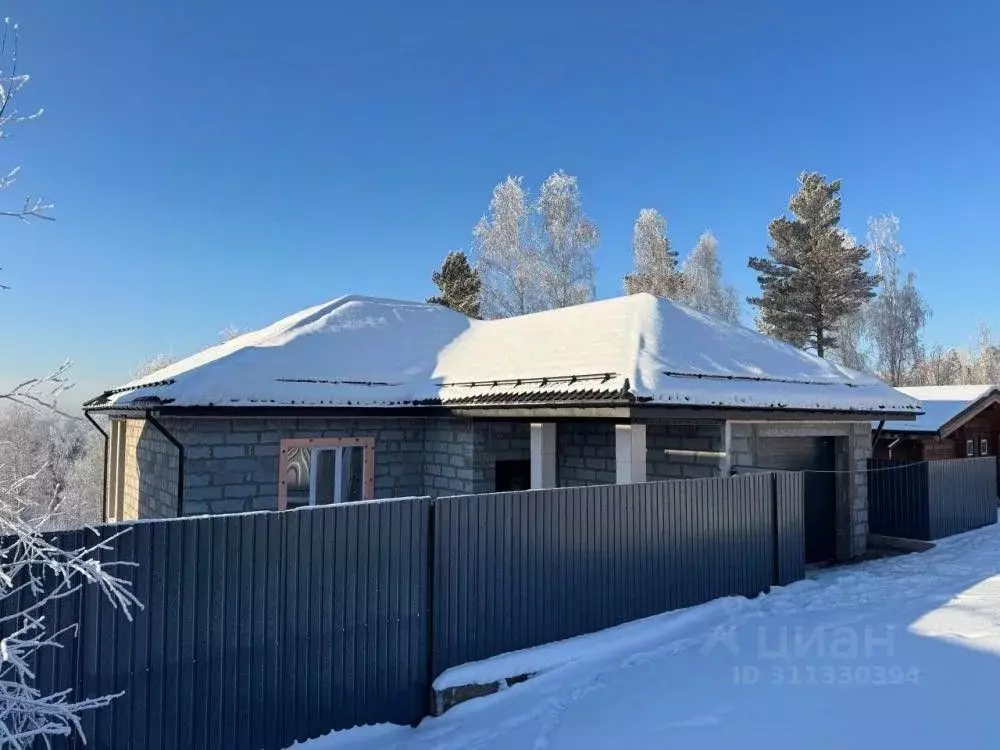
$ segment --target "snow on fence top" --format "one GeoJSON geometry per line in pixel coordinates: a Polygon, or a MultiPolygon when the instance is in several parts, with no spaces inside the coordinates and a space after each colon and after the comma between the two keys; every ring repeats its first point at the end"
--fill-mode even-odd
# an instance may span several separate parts
{"type": "Polygon", "coordinates": [[[974,403],[994,394],[1000,398],[1000,387],[993,385],[973,385],[902,387],[896,390],[922,402],[924,413],[914,421],[887,421],[884,426],[884,430],[893,431],[936,433],[945,425],[964,411],[974,403]]]}
{"type": "Polygon", "coordinates": [[[208,349],[90,401],[87,408],[128,408],[169,406],[390,406],[436,404],[548,404],[570,402],[614,401],[672,405],[849,411],[900,414],[919,413],[920,403],[869,376],[839,366],[745,328],[735,326],[647,293],[500,320],[476,321],[437,305],[349,295],[295,314],[264,328],[208,349]]]}

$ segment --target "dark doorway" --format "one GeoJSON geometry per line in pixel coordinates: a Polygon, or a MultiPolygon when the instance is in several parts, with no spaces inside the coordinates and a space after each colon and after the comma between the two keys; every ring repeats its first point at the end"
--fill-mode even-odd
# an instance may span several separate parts
{"type": "Polygon", "coordinates": [[[499,460],[495,462],[494,487],[497,492],[530,490],[531,474],[530,459],[517,460],[499,460]]]}
{"type": "Polygon", "coordinates": [[[804,471],[805,493],[804,519],[805,523],[805,563],[828,562],[836,557],[836,529],[837,523],[836,502],[835,439],[831,437],[778,438],[762,438],[758,440],[757,463],[760,468],[804,471]]]}

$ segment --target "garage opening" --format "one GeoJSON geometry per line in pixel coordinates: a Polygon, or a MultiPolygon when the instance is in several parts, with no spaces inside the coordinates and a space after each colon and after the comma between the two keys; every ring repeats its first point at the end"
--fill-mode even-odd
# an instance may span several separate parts
{"type": "Polygon", "coordinates": [[[805,559],[807,564],[825,562],[835,559],[837,516],[836,510],[837,486],[835,437],[781,437],[777,438],[759,438],[757,448],[757,464],[759,468],[804,471],[805,493],[804,519],[805,523],[805,559]]]}

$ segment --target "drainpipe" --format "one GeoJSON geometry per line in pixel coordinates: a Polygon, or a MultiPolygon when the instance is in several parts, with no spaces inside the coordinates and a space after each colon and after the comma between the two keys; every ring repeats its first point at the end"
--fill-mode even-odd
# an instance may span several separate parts
{"type": "Polygon", "coordinates": [[[876,429],[875,433],[872,439],[872,448],[875,448],[883,430],[885,422],[885,420],[881,420],[878,425],[876,429]]]}
{"type": "Polygon", "coordinates": [[[102,490],[101,513],[102,523],[107,522],[107,485],[108,463],[109,435],[107,431],[101,427],[88,411],[84,411],[85,418],[103,435],[104,450],[103,455],[104,455],[102,479],[102,490]]]}
{"type": "Polygon", "coordinates": [[[145,419],[172,444],[177,448],[178,452],[177,500],[177,517],[183,516],[184,486],[184,447],[157,419],[153,417],[151,411],[147,410],[145,413],[145,419]]]}
{"type": "Polygon", "coordinates": [[[892,452],[895,447],[898,443],[902,441],[902,437],[898,437],[892,441],[888,446],[888,458],[892,460],[892,452]]]}

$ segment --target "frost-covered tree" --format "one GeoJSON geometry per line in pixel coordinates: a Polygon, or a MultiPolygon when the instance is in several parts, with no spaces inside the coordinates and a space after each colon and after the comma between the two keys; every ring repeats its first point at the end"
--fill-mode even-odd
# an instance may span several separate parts
{"type": "Polygon", "coordinates": [[[433,272],[432,280],[439,290],[439,295],[428,298],[427,302],[444,306],[462,313],[472,318],[480,318],[480,296],[482,284],[479,274],[469,262],[465,253],[461,250],[450,252],[445,259],[440,269],[433,272]]]}
{"type": "Polygon", "coordinates": [[[135,379],[143,378],[176,362],[178,358],[174,355],[161,352],[139,363],[136,367],[133,374],[135,379]]]}
{"type": "Polygon", "coordinates": [[[485,318],[498,318],[516,316],[545,309],[540,287],[541,262],[532,236],[531,218],[527,195],[521,177],[509,177],[494,188],[488,211],[479,221],[473,232],[476,266],[482,280],[481,310],[485,318]]]}
{"type": "Polygon", "coordinates": [[[242,335],[247,332],[247,331],[233,324],[228,324],[219,333],[219,339],[220,343],[225,343],[242,335]]]}
{"type": "Polygon", "coordinates": [[[859,310],[873,295],[878,278],[866,272],[863,266],[869,254],[866,248],[851,241],[839,226],[841,215],[840,180],[828,181],[820,174],[803,172],[799,178],[799,190],[788,203],[793,218],[779,217],[770,223],[771,241],[768,258],[752,257],[748,266],[757,272],[762,293],[747,300],[759,309],[759,317],[764,331],[798,347],[812,349],[821,357],[837,346],[836,333],[838,325],[844,317],[859,310]]]}
{"type": "Polygon", "coordinates": [[[544,305],[549,309],[564,307],[592,301],[595,293],[595,268],[593,254],[599,239],[598,227],[584,214],[577,178],[559,170],[548,177],[541,187],[536,206],[541,238],[541,288],[544,305]]]}
{"type": "MultiPolygon", "coordinates": [[[[59,489],[57,481],[41,475],[52,467],[53,456],[44,445],[28,445],[20,432],[5,441],[0,459],[0,612],[0,734],[0,746],[18,750],[50,745],[52,738],[81,732],[80,713],[108,704],[114,696],[75,700],[69,690],[46,694],[39,690],[33,669],[40,653],[61,647],[63,640],[77,636],[75,627],[57,629],[44,617],[49,604],[72,593],[82,585],[93,584],[128,615],[137,603],[126,582],[115,575],[114,563],[100,562],[99,553],[107,542],[96,541],[74,550],[62,550],[42,533],[58,523],[59,510],[55,499],[41,506],[29,495],[36,483],[41,482],[43,497],[59,489]]],[[[28,81],[28,76],[18,70],[18,29],[5,20],[0,31],[0,139],[7,136],[9,127],[38,115],[19,116],[14,99],[28,81]]],[[[0,394],[0,404],[4,409],[29,410],[59,414],[54,399],[66,387],[65,366],[44,378],[28,379],[0,394]]],[[[16,210],[0,211],[0,215],[19,219],[44,218],[49,205],[30,197],[16,210]]],[[[0,183],[0,188],[9,188],[18,172],[13,168],[0,183]]],[[[61,438],[48,440],[58,456],[66,451],[61,438]]]]}
{"type": "Polygon", "coordinates": [[[739,302],[734,288],[723,284],[721,262],[718,256],[718,243],[712,232],[706,231],[700,237],[695,247],[685,261],[681,271],[681,299],[689,307],[732,323],[738,323],[740,316],[739,302]]]}
{"type": "Polygon", "coordinates": [[[681,278],[678,269],[678,253],[672,249],[667,230],[667,222],[660,212],[652,208],[644,208],[640,212],[634,225],[632,246],[634,267],[632,272],[624,277],[624,286],[626,294],[648,293],[661,297],[677,299],[681,296],[681,278]]]}
{"type": "Polygon", "coordinates": [[[1000,384],[1000,347],[995,340],[989,325],[982,321],[978,326],[976,343],[970,354],[966,377],[967,383],[982,384],[1000,384]]]}
{"type": "Polygon", "coordinates": [[[473,232],[475,266],[481,278],[480,310],[484,318],[510,317],[590,301],[594,294],[594,274],[593,251],[599,237],[596,225],[583,213],[577,179],[560,170],[550,175],[541,188],[537,201],[532,203],[520,177],[509,177],[495,187],[487,213],[482,217],[473,232]]]}
{"type": "Polygon", "coordinates": [[[866,316],[874,351],[875,368],[880,376],[890,384],[896,386],[903,384],[908,374],[922,358],[922,331],[931,312],[915,285],[915,275],[911,272],[902,278],[898,261],[905,251],[899,239],[899,219],[891,214],[869,219],[867,243],[874,258],[876,271],[881,280],[881,287],[878,294],[867,306],[866,316]]]}
{"type": "Polygon", "coordinates": [[[838,324],[835,333],[838,345],[832,357],[846,367],[863,372],[869,372],[871,368],[869,353],[869,336],[867,306],[858,311],[844,316],[838,324]]]}
{"type": "Polygon", "coordinates": [[[962,384],[967,382],[967,364],[961,352],[954,348],[946,349],[939,345],[935,345],[929,352],[924,352],[921,358],[907,376],[905,385],[929,385],[933,386],[962,384]]]}

